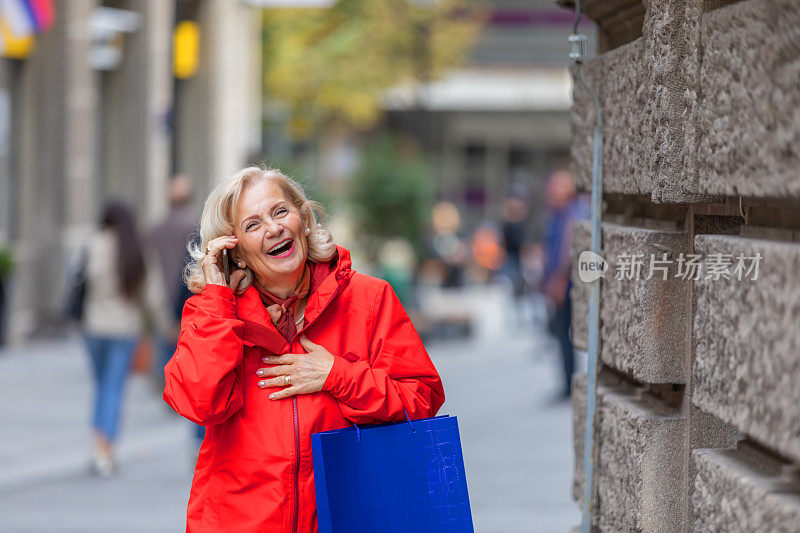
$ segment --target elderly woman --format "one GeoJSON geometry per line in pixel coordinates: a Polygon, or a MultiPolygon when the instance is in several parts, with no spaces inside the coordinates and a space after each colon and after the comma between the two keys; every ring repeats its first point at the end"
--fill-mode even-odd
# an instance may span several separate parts
{"type": "Polygon", "coordinates": [[[384,281],[352,271],[349,251],[334,244],[331,234],[317,223],[321,206],[307,199],[299,185],[278,171],[250,167],[221,183],[208,195],[201,221],[201,249],[191,251],[195,261],[188,267],[187,282],[194,294],[185,305],[177,351],[167,366],[164,399],[181,415],[208,428],[199,454],[188,506],[187,531],[227,531],[312,532],[318,530],[310,434],[360,424],[396,421],[434,416],[445,399],[440,379],[413,326],[390,286],[384,281]],[[232,272],[227,285],[222,270],[222,250],[230,251],[232,272]]]}

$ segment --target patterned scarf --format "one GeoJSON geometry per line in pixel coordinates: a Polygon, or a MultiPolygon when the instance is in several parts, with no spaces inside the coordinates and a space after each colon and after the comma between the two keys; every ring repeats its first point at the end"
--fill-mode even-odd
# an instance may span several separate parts
{"type": "Polygon", "coordinates": [[[272,321],[276,328],[287,341],[291,341],[297,332],[294,316],[294,312],[298,303],[307,296],[315,291],[330,272],[335,265],[336,261],[322,264],[307,260],[300,281],[290,296],[286,298],[282,298],[273,294],[262,286],[257,280],[254,284],[258,290],[262,301],[266,308],[272,321]]]}

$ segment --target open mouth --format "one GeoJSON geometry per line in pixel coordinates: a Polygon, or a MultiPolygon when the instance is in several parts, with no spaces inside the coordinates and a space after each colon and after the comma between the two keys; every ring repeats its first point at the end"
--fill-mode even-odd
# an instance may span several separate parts
{"type": "Polygon", "coordinates": [[[286,239],[269,250],[266,254],[273,256],[279,256],[291,250],[293,243],[293,239],[286,239]]]}

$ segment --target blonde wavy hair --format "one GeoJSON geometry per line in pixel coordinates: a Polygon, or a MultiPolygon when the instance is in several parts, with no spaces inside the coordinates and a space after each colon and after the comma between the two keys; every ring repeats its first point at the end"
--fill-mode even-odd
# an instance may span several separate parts
{"type": "MultiPolygon", "coordinates": [[[[184,279],[190,291],[194,293],[200,293],[206,285],[201,263],[209,242],[217,237],[234,234],[235,207],[243,191],[258,180],[274,181],[281,189],[286,199],[299,210],[304,223],[312,231],[307,235],[308,249],[308,258],[315,262],[326,262],[331,260],[335,253],[336,249],[332,234],[319,223],[325,214],[323,207],[318,203],[308,199],[300,184],[283,174],[280,170],[271,168],[247,167],[219,183],[211,192],[205,202],[200,223],[200,243],[191,243],[187,246],[191,259],[184,272],[184,279]]],[[[245,267],[246,274],[235,290],[240,294],[253,283],[254,275],[251,268],[245,267]]],[[[234,262],[238,261],[237,252],[234,248],[231,258],[234,262]]]]}

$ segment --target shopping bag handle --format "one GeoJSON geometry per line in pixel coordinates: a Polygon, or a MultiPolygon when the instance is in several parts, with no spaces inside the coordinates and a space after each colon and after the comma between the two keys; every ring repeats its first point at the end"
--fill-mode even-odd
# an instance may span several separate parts
{"type": "MultiPolygon", "coordinates": [[[[405,408],[404,407],[403,411],[411,429],[412,433],[415,433],[415,428],[414,428],[410,418],[405,408]]],[[[360,431],[361,431],[357,424],[353,423],[357,433],[357,441],[360,441],[360,431]]]]}

